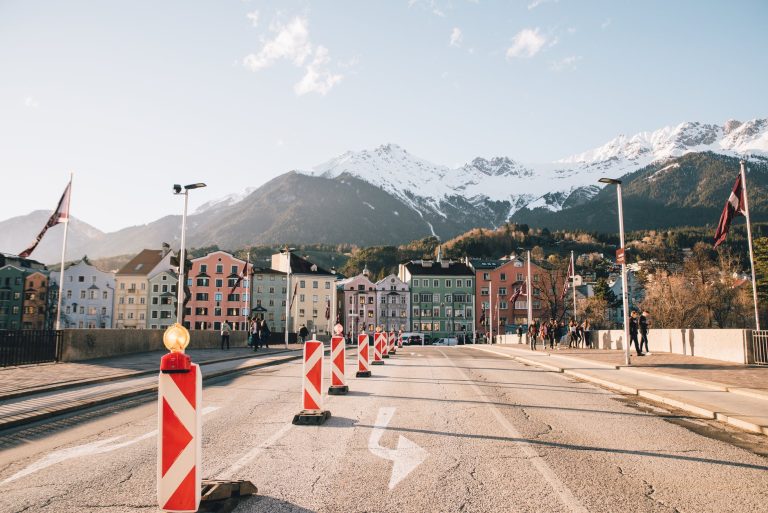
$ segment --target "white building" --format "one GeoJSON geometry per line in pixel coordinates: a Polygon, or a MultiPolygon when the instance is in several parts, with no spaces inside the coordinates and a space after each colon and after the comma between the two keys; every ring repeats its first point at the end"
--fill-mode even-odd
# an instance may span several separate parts
{"type": "Polygon", "coordinates": [[[410,296],[408,284],[401,280],[395,274],[390,274],[375,284],[377,297],[376,302],[379,306],[378,319],[378,324],[382,326],[387,331],[407,331],[410,326],[410,296]]]}
{"type": "MultiPolygon", "coordinates": [[[[104,328],[111,327],[113,318],[113,304],[115,285],[115,273],[103,271],[94,266],[88,261],[87,257],[66,267],[64,274],[64,283],[61,289],[62,299],[61,328],[104,328]]],[[[51,278],[52,286],[60,287],[60,272],[51,272],[51,278]]]]}

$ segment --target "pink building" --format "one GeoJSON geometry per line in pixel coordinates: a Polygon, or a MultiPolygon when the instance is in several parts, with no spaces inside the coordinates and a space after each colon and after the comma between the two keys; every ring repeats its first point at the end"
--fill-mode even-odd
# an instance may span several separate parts
{"type": "Polygon", "coordinates": [[[185,308],[184,325],[190,329],[201,330],[219,330],[224,321],[228,322],[233,330],[246,330],[246,318],[249,312],[248,300],[249,276],[237,282],[244,269],[245,261],[223,251],[217,251],[193,260],[187,279],[187,285],[190,290],[190,299],[185,308]]]}

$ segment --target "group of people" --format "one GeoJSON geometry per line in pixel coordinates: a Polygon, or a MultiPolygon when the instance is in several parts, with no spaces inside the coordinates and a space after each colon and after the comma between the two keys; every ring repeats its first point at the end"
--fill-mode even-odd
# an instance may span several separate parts
{"type": "MultiPolygon", "coordinates": [[[[268,348],[269,337],[271,333],[264,319],[257,318],[249,319],[249,332],[247,345],[255,351],[261,346],[268,348]]],[[[221,340],[221,350],[230,349],[230,334],[232,329],[228,322],[226,321],[222,323],[220,330],[221,340]]]]}
{"type": "MultiPolygon", "coordinates": [[[[554,349],[557,345],[557,349],[566,344],[570,348],[581,347],[592,348],[590,320],[586,319],[580,323],[572,319],[566,324],[562,321],[558,321],[551,318],[548,322],[541,323],[537,320],[528,327],[528,338],[531,350],[536,350],[537,341],[541,341],[543,350],[549,343],[549,348],[554,349]]],[[[517,330],[518,339],[518,343],[522,343],[523,328],[520,325],[517,330]]]]}

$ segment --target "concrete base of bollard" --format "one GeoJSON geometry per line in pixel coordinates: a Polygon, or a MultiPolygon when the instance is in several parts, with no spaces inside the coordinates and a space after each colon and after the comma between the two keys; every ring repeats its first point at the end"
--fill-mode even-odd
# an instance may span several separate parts
{"type": "Polygon", "coordinates": [[[342,385],[344,386],[330,386],[328,390],[328,394],[331,395],[345,395],[348,393],[349,389],[347,385],[342,385]]]}
{"type": "Polygon", "coordinates": [[[202,496],[200,506],[198,513],[209,512],[215,512],[219,513],[230,512],[234,510],[242,499],[258,493],[257,487],[249,481],[240,480],[234,481],[210,480],[202,480],[202,496]]]}
{"type": "Polygon", "coordinates": [[[331,417],[331,412],[327,410],[304,410],[294,416],[292,424],[297,425],[322,425],[327,419],[331,417]]]}
{"type": "Polygon", "coordinates": [[[356,373],[356,377],[361,378],[367,377],[371,377],[371,371],[359,371],[356,373]]]}
{"type": "Polygon", "coordinates": [[[384,361],[382,360],[377,360],[379,361],[375,361],[371,362],[371,365],[384,365],[384,361]]]}

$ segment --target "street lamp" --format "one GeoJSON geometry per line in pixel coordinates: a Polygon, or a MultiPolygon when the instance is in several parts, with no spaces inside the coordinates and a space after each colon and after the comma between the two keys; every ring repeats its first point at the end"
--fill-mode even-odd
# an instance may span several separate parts
{"type": "Polygon", "coordinates": [[[625,249],[625,240],[623,214],[623,210],[621,180],[602,177],[598,180],[600,183],[616,185],[617,189],[620,242],[620,250],[621,260],[622,288],[623,320],[624,324],[624,333],[626,349],[625,354],[625,365],[631,365],[630,354],[629,322],[627,280],[625,249]]]}
{"type": "Polygon", "coordinates": [[[188,192],[191,190],[206,187],[206,183],[197,183],[183,186],[176,184],[173,185],[174,195],[184,195],[184,204],[182,221],[181,240],[181,244],[179,260],[179,276],[177,288],[177,323],[183,325],[183,302],[185,278],[185,250],[186,228],[186,223],[188,204],[188,192]]]}
{"type": "Polygon", "coordinates": [[[291,252],[297,248],[287,246],[279,251],[285,255],[287,260],[286,281],[286,307],[285,330],[284,343],[285,341],[285,348],[288,349],[289,339],[289,330],[288,330],[290,318],[291,300],[291,252]]]}

